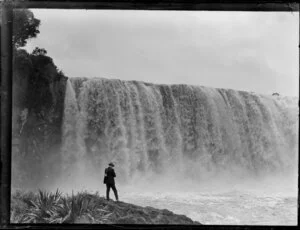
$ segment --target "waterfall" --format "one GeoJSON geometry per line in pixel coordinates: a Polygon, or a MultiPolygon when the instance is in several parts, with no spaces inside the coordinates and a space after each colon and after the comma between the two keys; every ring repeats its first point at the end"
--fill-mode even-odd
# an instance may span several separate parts
{"type": "Polygon", "coordinates": [[[79,110],[79,106],[74,89],[70,81],[67,81],[64,105],[63,125],[62,130],[63,135],[61,153],[62,151],[62,171],[68,177],[62,179],[73,179],[73,177],[78,177],[78,175],[83,174],[83,170],[84,164],[83,160],[86,154],[86,150],[84,141],[85,121],[85,116],[84,111],[79,110]]]}
{"type": "Polygon", "coordinates": [[[68,82],[66,90],[63,130],[63,141],[62,152],[64,161],[63,165],[67,167],[79,167],[84,164],[93,173],[102,173],[108,162],[113,161],[117,165],[116,169],[122,181],[126,181],[151,175],[169,175],[186,177],[195,180],[225,173],[236,175],[249,174],[253,175],[278,173],[297,168],[298,138],[298,98],[262,95],[248,92],[225,89],[217,89],[199,86],[177,85],[158,85],[135,81],[126,81],[98,78],[91,79],[85,78],[71,78],[68,82]]]}

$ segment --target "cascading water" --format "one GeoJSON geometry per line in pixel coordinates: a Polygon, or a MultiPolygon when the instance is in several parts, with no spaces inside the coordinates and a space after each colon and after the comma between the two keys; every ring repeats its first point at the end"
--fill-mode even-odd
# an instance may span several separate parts
{"type": "Polygon", "coordinates": [[[84,112],[80,110],[79,105],[77,102],[76,94],[70,81],[67,81],[65,97],[64,109],[63,126],[63,138],[62,142],[63,144],[61,149],[62,155],[62,169],[63,175],[67,175],[67,177],[63,177],[64,180],[68,179],[73,181],[79,177],[84,174],[85,162],[84,160],[86,152],[85,149],[84,136],[85,126],[85,116],[84,112]]]}
{"type": "Polygon", "coordinates": [[[97,78],[70,78],[66,90],[63,127],[62,164],[62,172],[56,187],[65,190],[75,189],[96,190],[105,195],[105,189],[102,181],[105,167],[111,160],[116,164],[117,186],[121,200],[139,205],[170,209],[176,213],[186,215],[202,223],[223,224],[295,224],[297,220],[297,194],[298,130],[298,98],[276,96],[258,95],[254,93],[224,89],[216,89],[198,86],[176,85],[157,85],[134,81],[126,81],[97,78]]]}
{"type": "Polygon", "coordinates": [[[63,134],[63,153],[66,166],[71,166],[76,162],[79,166],[89,162],[88,170],[95,169],[101,176],[104,168],[109,161],[114,161],[118,166],[118,171],[122,181],[127,182],[139,176],[145,178],[151,175],[173,175],[184,177],[193,180],[199,180],[227,173],[234,175],[252,175],[281,172],[296,168],[298,141],[298,116],[297,99],[258,95],[246,92],[197,86],[177,85],[157,85],[134,81],[128,81],[101,79],[71,78],[68,83],[66,91],[63,134]]]}

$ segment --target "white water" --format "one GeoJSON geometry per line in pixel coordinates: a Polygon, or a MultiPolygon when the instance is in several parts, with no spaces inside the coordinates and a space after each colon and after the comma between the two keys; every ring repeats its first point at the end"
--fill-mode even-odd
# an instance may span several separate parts
{"type": "Polygon", "coordinates": [[[271,176],[259,179],[230,180],[230,178],[204,182],[196,184],[191,182],[178,181],[169,185],[168,181],[139,184],[118,187],[121,200],[143,206],[149,206],[161,209],[168,209],[177,214],[183,214],[203,224],[226,225],[297,225],[297,198],[298,192],[297,185],[297,175],[291,176],[271,176]]]}
{"type": "MultiPolygon", "coordinates": [[[[297,182],[297,176],[294,176],[294,180],[283,180],[287,178],[272,177],[261,180],[247,180],[241,181],[221,180],[218,182],[204,182],[196,185],[192,183],[177,181],[177,183],[165,181],[140,181],[122,186],[119,177],[116,178],[116,183],[119,195],[121,201],[138,205],[145,207],[149,206],[161,209],[167,209],[177,214],[183,214],[203,224],[224,225],[297,225],[297,197],[298,191],[296,186],[297,182]]],[[[105,196],[105,187],[102,183],[101,178],[97,181],[91,181],[87,178],[85,179],[90,182],[84,186],[78,188],[78,190],[87,191],[91,193],[99,192],[101,196],[105,196]]],[[[67,188],[59,188],[67,192],[71,193],[70,186],[67,188]]],[[[114,199],[112,191],[109,198],[114,199]]]]}
{"type": "Polygon", "coordinates": [[[297,225],[297,198],[294,196],[286,196],[267,193],[263,195],[249,192],[247,191],[233,191],[226,193],[213,193],[197,192],[175,193],[177,192],[163,193],[159,192],[155,193],[149,193],[145,192],[139,193],[131,192],[125,192],[123,195],[123,199],[127,202],[143,206],[149,206],[161,209],[167,209],[172,211],[177,214],[182,214],[187,216],[196,221],[198,221],[203,224],[226,225],[297,225]]]}
{"type": "Polygon", "coordinates": [[[298,99],[285,97],[277,97],[258,95],[251,93],[230,90],[180,85],[170,86],[102,79],[72,79],[68,84],[66,93],[62,151],[64,162],[62,180],[58,180],[57,187],[65,191],[78,190],[99,191],[105,195],[105,189],[102,183],[103,172],[108,162],[112,161],[116,164],[117,182],[120,196],[123,201],[139,205],[166,208],[178,214],[184,214],[204,224],[243,224],[292,225],[297,223],[298,127],[298,99]]]}

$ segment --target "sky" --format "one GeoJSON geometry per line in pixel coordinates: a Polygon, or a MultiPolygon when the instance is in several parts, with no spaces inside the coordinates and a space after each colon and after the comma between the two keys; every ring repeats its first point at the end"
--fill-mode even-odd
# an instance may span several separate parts
{"type": "Polygon", "coordinates": [[[56,64],[68,77],[100,77],[127,80],[136,80],[161,84],[183,84],[198,85],[219,88],[227,88],[255,92],[261,94],[270,94],[277,92],[282,95],[293,96],[299,96],[299,12],[237,12],[215,11],[159,11],[115,10],[73,10],[51,9],[32,9],[35,17],[41,20],[40,33],[37,37],[30,40],[25,48],[30,52],[36,47],[45,48],[56,64]]]}

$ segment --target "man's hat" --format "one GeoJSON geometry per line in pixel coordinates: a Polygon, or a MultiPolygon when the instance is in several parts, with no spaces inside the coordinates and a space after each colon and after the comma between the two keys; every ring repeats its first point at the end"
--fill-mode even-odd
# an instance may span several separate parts
{"type": "Polygon", "coordinates": [[[110,164],[109,162],[109,166],[115,167],[113,166],[115,165],[111,162],[110,164]]]}

